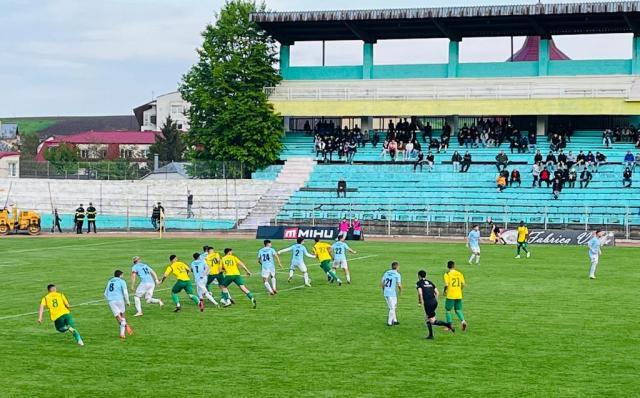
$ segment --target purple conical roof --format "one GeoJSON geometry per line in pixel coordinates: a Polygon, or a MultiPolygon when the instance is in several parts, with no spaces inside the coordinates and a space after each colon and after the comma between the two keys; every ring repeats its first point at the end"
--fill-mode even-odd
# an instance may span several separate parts
{"type": "MultiPolygon", "coordinates": [[[[539,61],[539,48],[540,36],[527,36],[527,37],[522,47],[513,55],[513,59],[509,58],[507,61],[519,62],[524,61],[539,61]]],[[[553,40],[550,40],[549,50],[550,52],[550,60],[569,60],[569,57],[559,49],[558,49],[553,40]]]]}

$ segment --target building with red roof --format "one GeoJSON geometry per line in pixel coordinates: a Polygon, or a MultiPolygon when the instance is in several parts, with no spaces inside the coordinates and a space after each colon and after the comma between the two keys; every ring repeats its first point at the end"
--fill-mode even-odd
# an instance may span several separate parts
{"type": "Polygon", "coordinates": [[[142,161],[146,160],[150,146],[155,143],[157,132],[153,131],[89,131],[71,135],[49,137],[39,145],[36,160],[41,161],[45,161],[44,154],[48,148],[55,147],[65,144],[70,145],[79,151],[79,155],[82,160],[107,160],[128,159],[134,161],[142,161]]]}

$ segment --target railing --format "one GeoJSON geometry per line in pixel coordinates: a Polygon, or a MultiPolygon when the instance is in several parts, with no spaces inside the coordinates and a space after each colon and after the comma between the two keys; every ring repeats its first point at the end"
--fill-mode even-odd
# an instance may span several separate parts
{"type": "Polygon", "coordinates": [[[539,229],[568,229],[589,231],[598,228],[608,231],[616,231],[618,237],[628,239],[640,239],[640,206],[608,206],[609,212],[605,213],[596,209],[606,206],[586,206],[578,207],[573,215],[557,214],[552,211],[552,206],[544,206],[544,211],[522,214],[514,213],[508,205],[497,206],[491,211],[476,211],[473,206],[465,206],[464,211],[446,213],[441,210],[435,210],[428,204],[418,205],[410,211],[398,211],[391,205],[383,206],[376,211],[354,210],[352,205],[345,204],[345,211],[321,210],[322,205],[313,205],[313,210],[292,210],[282,212],[274,221],[275,225],[295,225],[299,224],[318,225],[326,225],[337,224],[343,217],[349,219],[357,218],[373,233],[391,235],[446,236],[466,234],[474,224],[486,225],[489,219],[505,230],[516,228],[520,221],[525,220],[532,227],[539,229]]]}
{"type": "Polygon", "coordinates": [[[348,100],[433,100],[460,99],[525,99],[548,98],[628,98],[630,90],[627,83],[609,84],[605,87],[581,86],[545,86],[531,83],[525,84],[504,85],[480,87],[457,87],[417,85],[410,87],[374,87],[338,87],[293,87],[289,86],[267,87],[263,90],[271,100],[333,100],[337,101],[348,100]]]}
{"type": "Polygon", "coordinates": [[[162,161],[158,170],[152,171],[153,166],[143,161],[91,161],[69,162],[56,162],[25,160],[20,160],[19,168],[15,176],[11,174],[10,170],[0,170],[0,175],[25,178],[67,179],[90,180],[136,180],[148,177],[154,179],[169,179],[178,174],[187,178],[212,179],[235,179],[250,178],[249,172],[241,162],[213,161],[199,161],[177,164],[177,169],[173,167],[168,167],[171,163],[162,161]]]}

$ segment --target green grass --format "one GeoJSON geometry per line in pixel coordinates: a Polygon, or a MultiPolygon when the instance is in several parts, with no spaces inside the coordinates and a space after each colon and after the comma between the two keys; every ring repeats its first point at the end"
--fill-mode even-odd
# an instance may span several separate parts
{"type": "MultiPolygon", "coordinates": [[[[2,283],[0,318],[2,349],[0,372],[4,381],[0,396],[63,396],[53,391],[61,388],[65,397],[99,397],[128,396],[179,397],[196,396],[262,397],[501,396],[579,397],[590,396],[637,396],[640,361],[637,322],[640,250],[632,248],[604,248],[597,281],[587,280],[588,264],[585,247],[532,246],[533,257],[515,261],[512,247],[484,245],[481,267],[466,265],[467,249],[461,244],[445,244],[356,242],[351,245],[358,251],[351,262],[354,284],[340,287],[327,284],[314,260],[310,267],[314,288],[288,290],[301,284],[299,277],[289,286],[283,273],[279,280],[280,296],[267,297],[258,276],[248,278],[248,286],[259,295],[256,311],[234,286],[232,293],[239,303],[223,310],[209,308],[202,314],[185,298],[182,313],[173,314],[166,284],[158,294],[168,305],[163,310],[146,304],[144,318],[128,317],[136,333],[124,342],[118,339],[118,327],[105,303],[79,304],[102,299],[103,287],[116,267],[128,271],[131,257],[137,254],[161,273],[168,255],[175,252],[185,260],[202,245],[231,246],[253,271],[259,271],[254,261],[258,240],[228,241],[193,239],[154,240],[141,238],[0,239],[2,283]],[[469,325],[468,332],[448,334],[437,328],[435,341],[424,341],[423,311],[418,306],[414,287],[416,270],[425,268],[440,287],[446,259],[457,259],[467,281],[464,308],[469,325]],[[55,282],[76,306],[72,313],[87,345],[78,348],[69,334],[56,333],[50,320],[38,326],[35,314],[8,318],[4,317],[34,312],[49,282],[55,282]],[[405,290],[399,300],[400,327],[386,327],[386,307],[378,287],[380,276],[392,260],[400,260],[405,290]]],[[[437,317],[444,318],[442,301],[437,317]]]]}
{"type": "Polygon", "coordinates": [[[57,120],[53,119],[45,118],[30,118],[18,119],[4,118],[1,120],[5,123],[17,123],[20,134],[30,134],[37,133],[57,123],[57,120]]]}

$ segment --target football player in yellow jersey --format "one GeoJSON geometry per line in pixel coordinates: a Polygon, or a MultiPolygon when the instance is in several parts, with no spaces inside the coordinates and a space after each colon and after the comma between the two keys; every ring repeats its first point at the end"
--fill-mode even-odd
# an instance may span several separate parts
{"type": "Polygon", "coordinates": [[[43,314],[45,307],[49,310],[51,319],[54,323],[56,330],[61,333],[70,332],[76,341],[80,346],[84,346],[84,343],[79,333],[75,328],[75,324],[70,312],[70,305],[65,295],[57,291],[57,287],[53,284],[47,285],[48,294],[41,299],[38,314],[38,322],[42,324],[43,318],[43,314]]]}
{"type": "Polygon", "coordinates": [[[224,255],[221,260],[222,270],[225,276],[222,285],[222,299],[221,301],[226,308],[232,304],[230,298],[228,288],[234,282],[252,303],[254,309],[257,305],[256,300],[251,292],[244,284],[244,280],[240,273],[239,267],[243,268],[247,276],[251,276],[251,273],[247,267],[235,256],[234,256],[231,248],[224,248],[224,255]]]}
{"type": "Polygon", "coordinates": [[[166,280],[169,275],[173,274],[177,280],[172,288],[171,293],[172,300],[176,306],[174,312],[178,312],[181,310],[181,306],[178,294],[181,290],[184,290],[195,304],[199,305],[200,301],[193,291],[193,286],[189,277],[190,270],[188,265],[178,260],[177,255],[173,254],[169,257],[170,264],[167,267],[160,282],[161,285],[166,280]]]}
{"type": "Polygon", "coordinates": [[[444,275],[444,283],[445,281],[444,293],[446,298],[445,302],[446,318],[446,322],[450,324],[452,323],[452,316],[451,311],[454,310],[461,323],[462,330],[465,331],[467,327],[467,323],[462,312],[463,306],[462,297],[463,299],[463,289],[465,286],[465,280],[463,274],[456,269],[454,261],[448,261],[447,266],[448,270],[444,275]]]}
{"type": "Polygon", "coordinates": [[[210,285],[215,281],[221,290],[222,283],[224,279],[224,275],[221,268],[221,258],[219,253],[215,251],[212,246],[204,246],[204,255],[205,261],[210,269],[206,285],[206,286],[210,293],[211,291],[210,285]]]}
{"type": "Polygon", "coordinates": [[[315,242],[316,242],[313,247],[313,252],[316,256],[320,262],[320,266],[327,276],[330,283],[337,282],[340,287],[343,283],[332,268],[331,265],[333,258],[331,254],[331,245],[320,241],[319,237],[314,238],[315,242]]]}
{"type": "Polygon", "coordinates": [[[524,221],[521,221],[519,226],[517,229],[517,254],[516,259],[519,259],[521,250],[522,250],[526,253],[526,257],[529,258],[531,254],[527,249],[528,243],[527,243],[529,232],[527,227],[524,221]]]}

